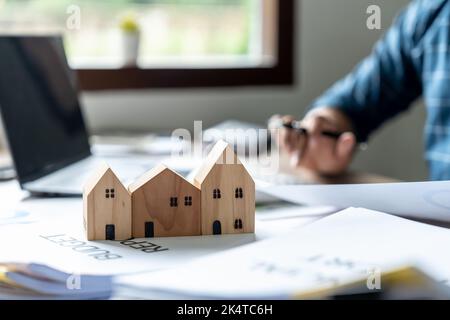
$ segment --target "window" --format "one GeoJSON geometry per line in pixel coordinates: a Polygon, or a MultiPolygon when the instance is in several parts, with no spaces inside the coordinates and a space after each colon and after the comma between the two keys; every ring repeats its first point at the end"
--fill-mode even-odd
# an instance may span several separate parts
{"type": "Polygon", "coordinates": [[[105,189],[105,198],[109,199],[110,198],[114,199],[115,197],[115,189],[105,189]]]}
{"type": "Polygon", "coordinates": [[[220,189],[214,189],[213,192],[213,199],[221,199],[221,193],[220,189]]]}
{"type": "Polygon", "coordinates": [[[170,200],[170,207],[178,207],[178,198],[176,197],[171,197],[170,200]]]}
{"type": "Polygon", "coordinates": [[[243,224],[242,219],[236,219],[234,223],[234,229],[238,230],[242,230],[243,228],[243,224]]]}
{"type": "Polygon", "coordinates": [[[295,0],[108,0],[0,0],[0,33],[19,32],[29,33],[62,32],[65,38],[66,49],[71,66],[78,71],[80,86],[85,90],[148,88],[256,85],[288,85],[293,83],[294,30],[295,0]],[[126,44],[124,28],[130,30],[130,24],[123,25],[124,16],[138,27],[140,41],[136,66],[128,66],[124,64],[126,53],[132,47],[126,44]]]}
{"type": "Polygon", "coordinates": [[[238,199],[243,199],[243,189],[241,188],[236,188],[235,191],[235,198],[238,199]]]}
{"type": "Polygon", "coordinates": [[[185,199],[185,206],[192,206],[192,196],[186,196],[185,199]]]}

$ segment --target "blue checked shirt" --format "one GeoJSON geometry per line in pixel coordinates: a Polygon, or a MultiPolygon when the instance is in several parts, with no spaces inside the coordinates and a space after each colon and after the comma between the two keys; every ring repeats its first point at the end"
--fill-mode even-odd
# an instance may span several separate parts
{"type": "Polygon", "coordinates": [[[427,117],[424,131],[426,147],[426,158],[429,166],[430,180],[450,180],[450,0],[423,0],[412,2],[397,18],[393,25],[375,47],[371,55],[358,65],[353,72],[338,82],[313,103],[312,107],[323,106],[332,106],[340,109],[352,119],[357,137],[359,141],[366,141],[371,133],[387,120],[408,109],[417,98],[423,96],[427,111],[427,117]]]}

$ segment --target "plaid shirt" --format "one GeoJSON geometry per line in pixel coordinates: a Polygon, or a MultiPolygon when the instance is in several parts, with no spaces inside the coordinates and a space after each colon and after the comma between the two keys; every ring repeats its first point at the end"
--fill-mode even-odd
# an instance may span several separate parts
{"type": "Polygon", "coordinates": [[[425,127],[426,158],[429,166],[430,180],[450,180],[450,0],[418,0],[411,3],[397,18],[393,25],[375,47],[371,55],[356,67],[354,71],[336,84],[314,102],[312,107],[323,106],[332,106],[340,109],[352,119],[357,137],[359,141],[366,141],[371,133],[387,120],[408,109],[417,98],[423,96],[427,109],[427,117],[425,127]]]}

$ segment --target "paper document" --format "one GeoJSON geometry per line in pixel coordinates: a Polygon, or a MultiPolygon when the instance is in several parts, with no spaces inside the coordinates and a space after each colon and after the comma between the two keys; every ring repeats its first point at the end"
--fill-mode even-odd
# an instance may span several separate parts
{"type": "Polygon", "coordinates": [[[69,274],[48,267],[43,265],[33,264],[0,264],[0,299],[101,299],[105,299],[110,297],[112,293],[112,278],[108,276],[88,276],[76,274],[69,274]]]}
{"type": "Polygon", "coordinates": [[[261,207],[257,209],[257,220],[264,221],[271,221],[289,219],[314,217],[318,218],[326,216],[336,212],[341,211],[331,206],[306,206],[292,205],[294,204],[283,202],[285,203],[279,203],[269,204],[261,207]]]}
{"type": "Polygon", "coordinates": [[[0,262],[39,263],[69,273],[73,273],[93,275],[114,275],[159,270],[174,267],[183,264],[191,259],[232,248],[255,241],[255,235],[249,234],[232,236],[228,235],[204,237],[192,237],[145,239],[137,239],[122,241],[87,241],[82,228],[81,217],[79,222],[72,225],[55,223],[50,226],[43,224],[20,225],[20,231],[17,226],[13,227],[1,227],[0,240],[3,244],[0,256],[0,262]]]}
{"type": "Polygon", "coordinates": [[[401,265],[417,266],[442,283],[450,279],[450,255],[445,253],[450,245],[450,230],[427,225],[369,210],[351,208],[313,223],[286,236],[266,240],[235,249],[198,259],[180,268],[159,272],[124,277],[117,279],[123,287],[141,289],[145,292],[168,292],[194,298],[284,298],[299,296],[305,292],[331,288],[355,279],[370,279],[401,265]]]}
{"type": "Polygon", "coordinates": [[[0,240],[2,244],[0,252],[0,263],[39,263],[69,273],[92,275],[113,275],[155,270],[159,270],[183,264],[188,260],[255,241],[255,234],[250,234],[231,236],[225,235],[217,237],[189,237],[154,239],[135,239],[127,241],[87,241],[83,226],[82,207],[82,200],[77,198],[68,199],[30,199],[21,203],[12,213],[0,214],[0,240]]]}
{"type": "Polygon", "coordinates": [[[342,185],[303,185],[273,186],[265,188],[259,191],[283,200],[298,204],[313,205],[327,205],[336,207],[342,209],[350,207],[362,207],[407,217],[426,219],[449,222],[450,220],[450,181],[440,182],[398,183],[378,184],[342,185]]]}
{"type": "Polygon", "coordinates": [[[256,216],[256,234],[227,235],[215,236],[142,239],[135,239],[127,241],[86,241],[82,219],[82,200],[77,198],[68,199],[29,199],[19,204],[14,211],[0,213],[0,240],[2,244],[0,252],[0,263],[18,262],[23,263],[40,263],[68,273],[99,275],[114,275],[159,270],[180,266],[193,259],[251,243],[259,240],[284,234],[320,218],[317,213],[327,213],[326,208],[315,210],[293,206],[273,207],[256,216]],[[259,219],[260,216],[270,218],[270,220],[259,219]]]}

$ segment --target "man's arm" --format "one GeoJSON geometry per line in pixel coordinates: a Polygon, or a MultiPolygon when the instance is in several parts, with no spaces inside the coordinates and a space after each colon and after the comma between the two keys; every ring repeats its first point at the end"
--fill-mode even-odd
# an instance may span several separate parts
{"type": "Polygon", "coordinates": [[[366,141],[369,135],[384,122],[401,112],[406,110],[422,93],[422,86],[420,78],[420,61],[413,57],[416,45],[421,39],[426,28],[426,15],[424,6],[420,1],[415,1],[399,15],[394,23],[383,38],[376,45],[371,55],[356,67],[353,72],[338,82],[322,96],[313,103],[312,108],[316,108],[325,106],[339,109],[350,118],[358,141],[366,141]]]}
{"type": "MultiPolygon", "coordinates": [[[[397,18],[386,34],[377,44],[372,53],[347,76],[336,84],[312,104],[310,110],[301,122],[308,135],[300,134],[291,130],[283,129],[277,131],[282,150],[290,154],[293,165],[324,175],[334,175],[343,173],[351,162],[357,140],[364,143],[370,134],[384,122],[408,108],[422,93],[422,85],[420,77],[423,63],[420,49],[424,36],[436,17],[440,7],[446,3],[442,0],[418,0],[410,4],[397,18]],[[321,134],[322,130],[343,132],[339,139],[331,139],[321,134]]],[[[292,117],[275,116],[275,120],[289,121],[292,117]]]]}

